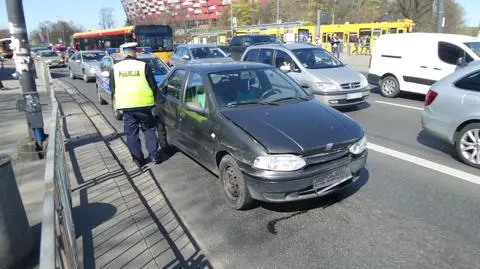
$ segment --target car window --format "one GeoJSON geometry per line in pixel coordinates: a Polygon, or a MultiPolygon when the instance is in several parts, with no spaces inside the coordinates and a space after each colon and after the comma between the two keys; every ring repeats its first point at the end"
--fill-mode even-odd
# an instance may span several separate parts
{"type": "Polygon", "coordinates": [[[86,53],[88,52],[80,54],[82,55],[83,61],[87,62],[94,61],[99,61],[106,55],[105,53],[91,52],[86,53]]]}
{"type": "Polygon", "coordinates": [[[295,64],[292,58],[286,52],[279,50],[276,51],[275,63],[275,67],[279,68],[282,66],[289,66],[293,68],[295,64]]]}
{"type": "Polygon", "coordinates": [[[245,56],[243,60],[244,61],[248,61],[252,62],[256,61],[256,57],[257,55],[258,49],[251,49],[253,50],[249,50],[245,56]]]}
{"type": "Polygon", "coordinates": [[[222,52],[219,48],[211,47],[201,47],[197,48],[194,48],[190,49],[192,55],[194,59],[213,58],[223,58],[227,57],[225,53],[222,52]]]}
{"type": "Polygon", "coordinates": [[[187,85],[186,89],[185,98],[185,103],[196,103],[200,105],[200,106],[204,108],[208,108],[207,101],[204,84],[203,80],[200,74],[192,72],[190,75],[187,85]]]}
{"type": "Polygon", "coordinates": [[[258,54],[258,58],[257,62],[263,63],[271,65],[273,64],[273,49],[260,49],[258,54]]]}
{"type": "Polygon", "coordinates": [[[272,102],[285,99],[285,98],[299,100],[308,98],[307,93],[290,78],[275,68],[259,68],[253,69],[232,70],[210,73],[209,76],[212,86],[214,97],[220,107],[246,105],[244,104],[260,105],[264,102],[272,102]]]}
{"type": "Polygon", "coordinates": [[[279,42],[275,36],[253,36],[252,38],[254,43],[279,43],[279,42]]]}
{"type": "Polygon", "coordinates": [[[455,86],[462,89],[477,91],[480,91],[480,71],[479,71],[464,77],[455,83],[455,86]]]}
{"type": "Polygon", "coordinates": [[[477,42],[469,42],[463,43],[467,46],[479,57],[480,57],[480,42],[476,41],[477,42]]]}
{"type": "Polygon", "coordinates": [[[42,52],[39,54],[43,57],[50,57],[57,56],[59,55],[55,52],[51,51],[44,51],[46,52],[42,52]]]}
{"type": "Polygon", "coordinates": [[[139,60],[144,62],[150,67],[154,74],[155,75],[166,75],[168,72],[167,66],[159,59],[157,58],[140,58],[139,60]]]}
{"type": "Polygon", "coordinates": [[[181,89],[186,76],[186,71],[184,70],[176,70],[168,80],[167,85],[167,95],[172,97],[178,100],[180,99],[180,94],[182,89],[181,89]]]}
{"type": "Polygon", "coordinates": [[[303,49],[298,49],[292,50],[293,54],[297,57],[298,61],[306,68],[311,69],[334,68],[343,66],[343,63],[339,60],[326,51],[322,49],[318,48],[305,48],[303,49]]]}
{"type": "Polygon", "coordinates": [[[231,45],[234,46],[241,46],[241,42],[240,37],[233,37],[231,41],[231,45]]]}
{"type": "Polygon", "coordinates": [[[438,45],[438,56],[440,60],[444,62],[452,65],[456,65],[457,64],[457,60],[461,57],[465,57],[466,55],[466,59],[465,59],[467,63],[473,61],[473,58],[469,55],[461,48],[453,44],[445,42],[439,42],[438,45]]]}

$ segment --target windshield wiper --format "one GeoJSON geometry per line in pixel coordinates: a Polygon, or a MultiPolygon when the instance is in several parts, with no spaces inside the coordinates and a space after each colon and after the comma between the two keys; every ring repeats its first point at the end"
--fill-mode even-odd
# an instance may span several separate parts
{"type": "Polygon", "coordinates": [[[277,99],[270,101],[260,101],[265,104],[275,105],[279,105],[278,103],[282,101],[293,100],[300,100],[307,101],[310,99],[303,97],[285,97],[277,99]]]}
{"type": "Polygon", "coordinates": [[[252,102],[248,102],[230,103],[226,104],[225,107],[235,107],[245,105],[259,104],[262,105],[279,105],[275,103],[273,103],[262,101],[250,101],[252,102]]]}

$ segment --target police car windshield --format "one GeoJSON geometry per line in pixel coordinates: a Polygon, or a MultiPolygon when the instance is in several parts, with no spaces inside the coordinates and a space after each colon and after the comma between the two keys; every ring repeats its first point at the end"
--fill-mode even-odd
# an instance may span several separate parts
{"type": "Polygon", "coordinates": [[[141,59],[141,58],[137,60],[140,60],[144,62],[149,65],[155,75],[165,75],[169,72],[168,71],[166,67],[159,59],[155,58],[151,58],[141,59]]]}
{"type": "Polygon", "coordinates": [[[83,53],[82,56],[84,61],[88,62],[91,61],[99,61],[107,54],[103,53],[83,53]]]}

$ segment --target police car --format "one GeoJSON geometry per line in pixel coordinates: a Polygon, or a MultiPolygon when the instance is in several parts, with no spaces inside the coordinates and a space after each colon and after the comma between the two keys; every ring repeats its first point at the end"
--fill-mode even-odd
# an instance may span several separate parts
{"type": "MultiPolygon", "coordinates": [[[[114,112],[115,118],[119,120],[123,118],[123,113],[115,108],[111,97],[111,90],[109,85],[110,81],[110,73],[112,69],[114,64],[124,59],[124,55],[117,53],[112,53],[102,58],[100,66],[100,71],[96,73],[96,85],[97,89],[98,99],[101,105],[104,105],[110,103],[114,112]]],[[[153,71],[155,79],[158,86],[162,83],[168,73],[170,69],[162,60],[155,56],[149,53],[137,53],[137,60],[143,61],[150,66],[153,71]]]]}

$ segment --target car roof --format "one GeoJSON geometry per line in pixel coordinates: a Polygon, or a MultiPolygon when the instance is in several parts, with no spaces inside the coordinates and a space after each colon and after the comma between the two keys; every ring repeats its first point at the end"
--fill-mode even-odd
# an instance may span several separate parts
{"type": "Polygon", "coordinates": [[[241,35],[233,37],[233,38],[248,37],[256,37],[254,36],[266,37],[264,36],[272,37],[272,35],[262,34],[249,34],[245,35],[241,35]]]}
{"type": "Polygon", "coordinates": [[[227,63],[217,62],[212,62],[214,63],[208,62],[210,63],[200,63],[181,65],[175,69],[182,69],[189,70],[200,73],[206,73],[226,71],[233,71],[247,69],[274,68],[270,65],[261,63],[249,62],[231,62],[227,63]]]}
{"type": "Polygon", "coordinates": [[[177,48],[190,48],[188,49],[195,48],[212,47],[219,47],[215,44],[181,44],[183,45],[178,45],[177,48]]]}
{"type": "Polygon", "coordinates": [[[79,53],[83,54],[90,53],[105,53],[105,51],[99,50],[87,50],[83,51],[79,51],[79,53]]]}
{"type": "Polygon", "coordinates": [[[250,49],[259,48],[282,48],[290,50],[298,49],[311,48],[319,48],[307,43],[291,43],[283,44],[271,43],[267,43],[265,44],[253,45],[248,48],[252,48],[250,49]]]}

